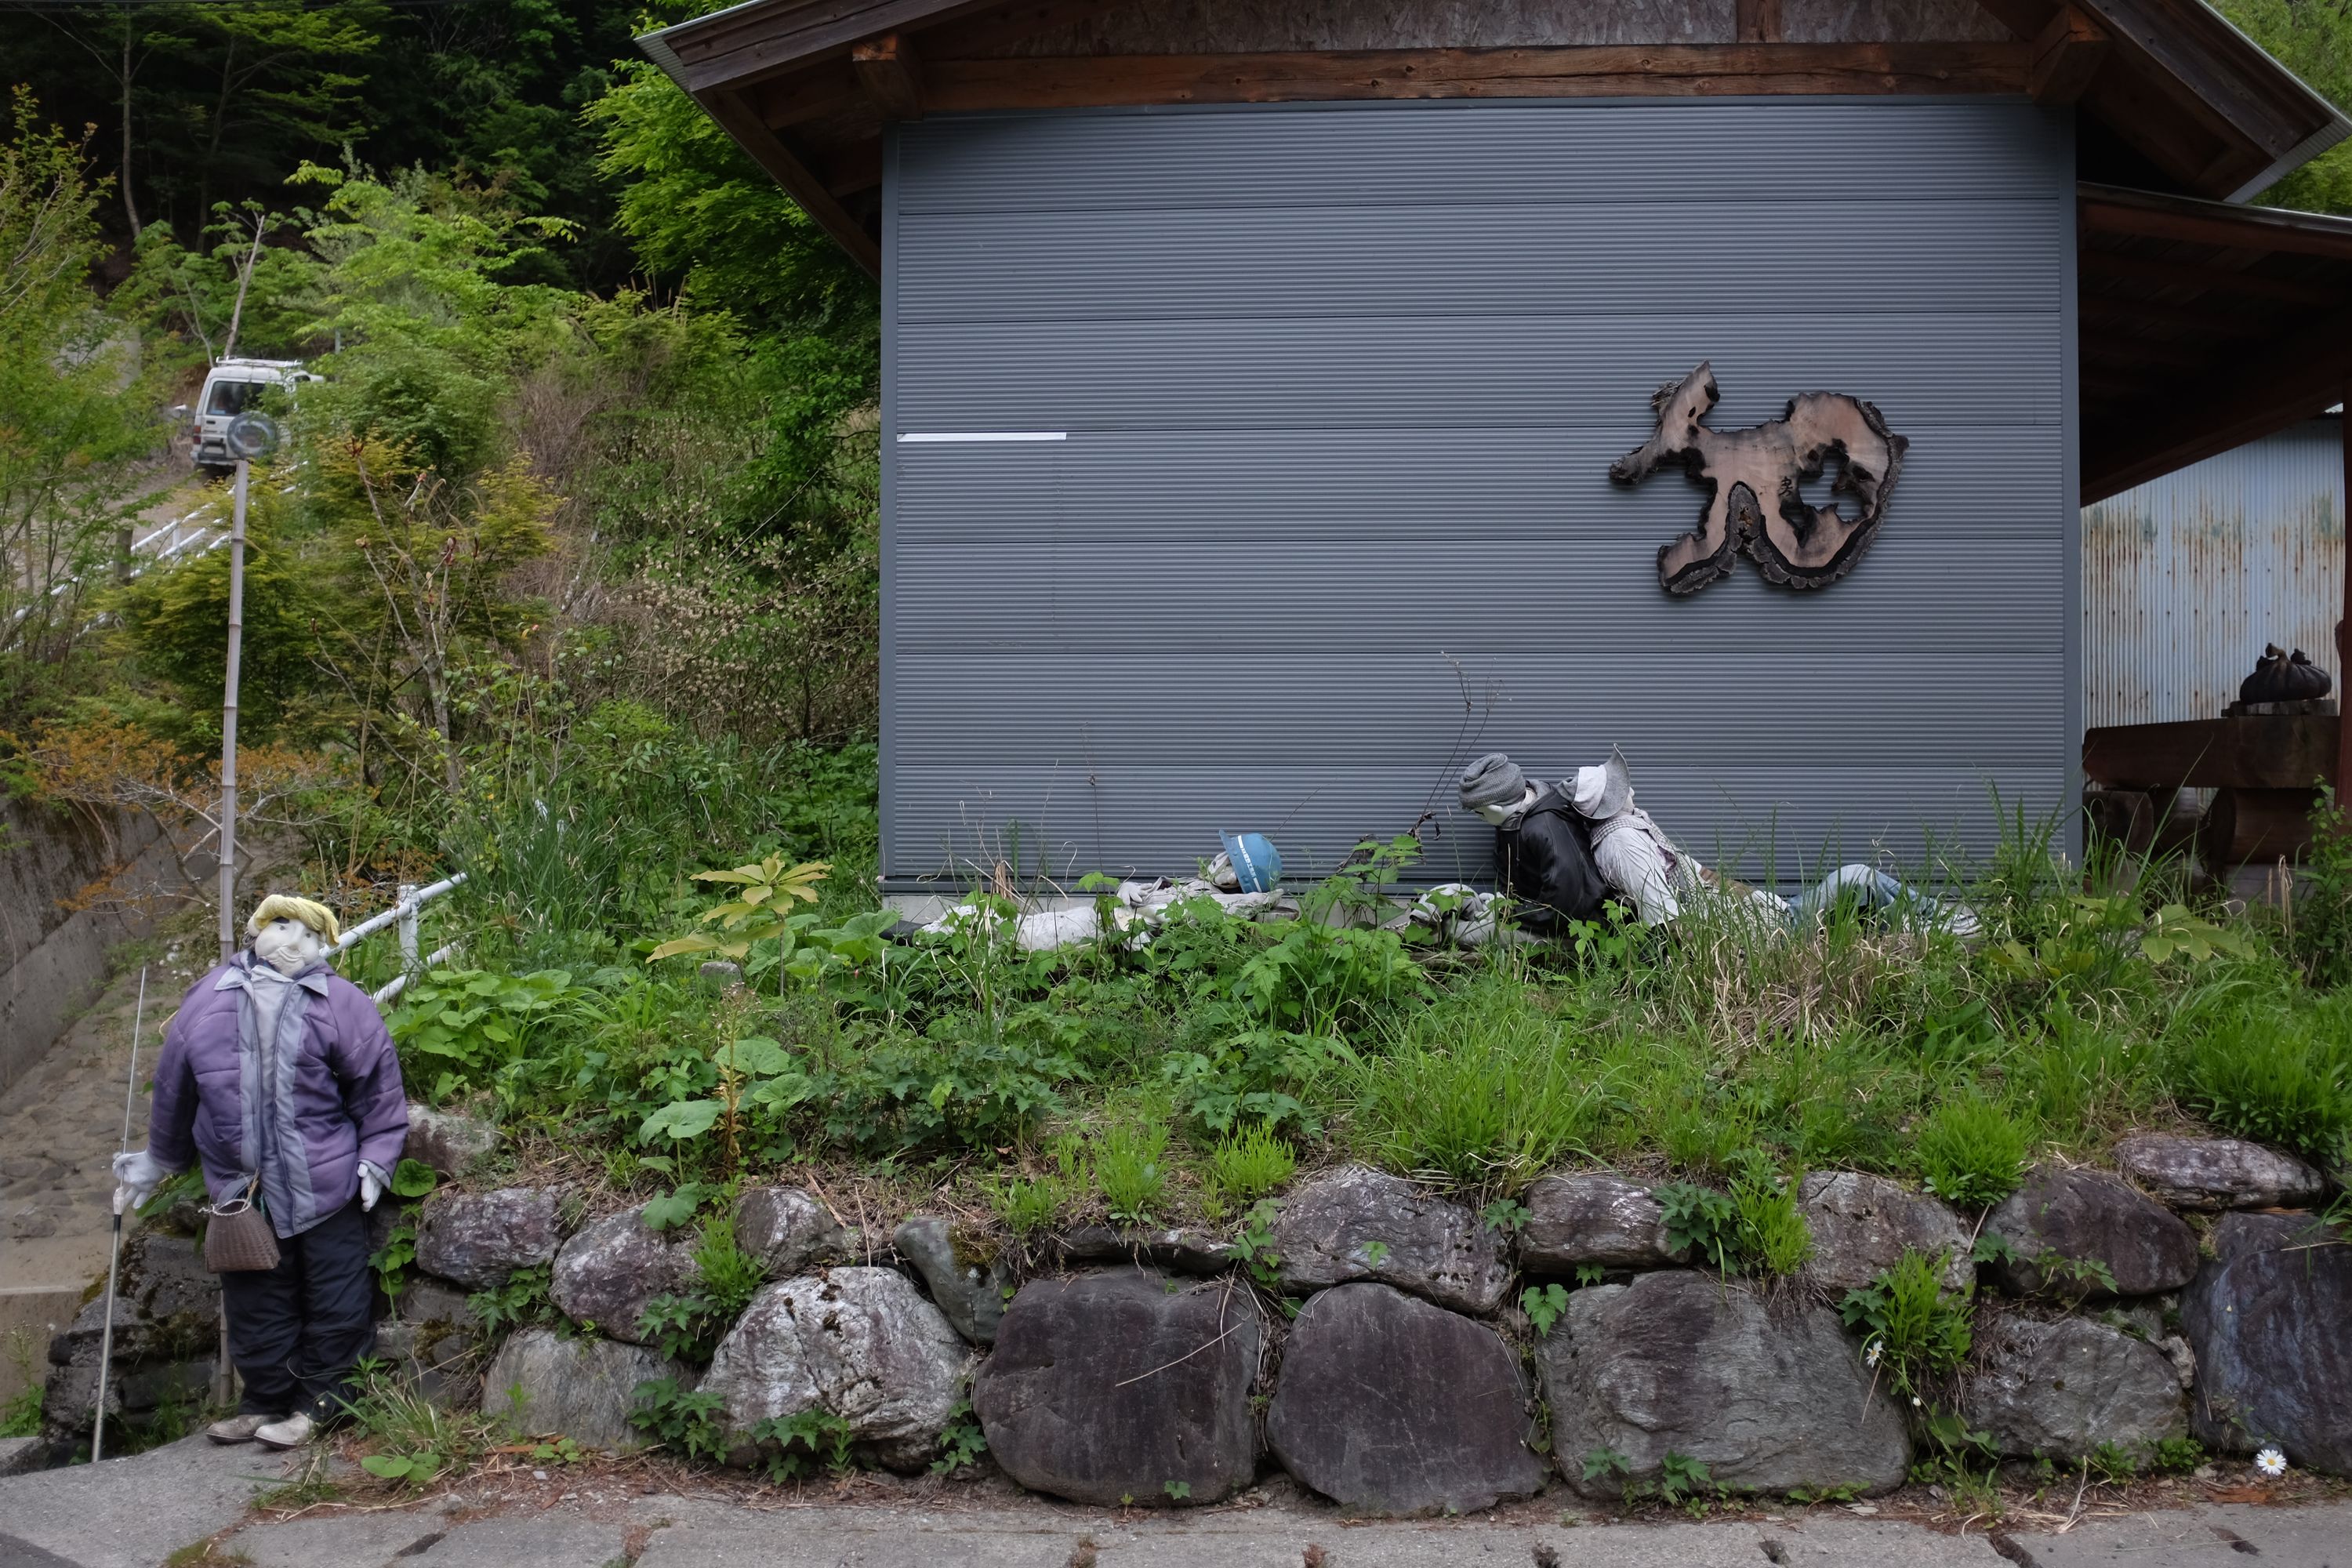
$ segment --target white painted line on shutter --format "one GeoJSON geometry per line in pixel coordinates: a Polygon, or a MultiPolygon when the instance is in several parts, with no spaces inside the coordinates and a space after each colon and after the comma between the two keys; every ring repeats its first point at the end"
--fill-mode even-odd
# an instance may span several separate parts
{"type": "Polygon", "coordinates": [[[1045,432],[997,432],[900,433],[896,439],[901,443],[1045,442],[1059,442],[1067,439],[1066,431],[1045,432]]]}

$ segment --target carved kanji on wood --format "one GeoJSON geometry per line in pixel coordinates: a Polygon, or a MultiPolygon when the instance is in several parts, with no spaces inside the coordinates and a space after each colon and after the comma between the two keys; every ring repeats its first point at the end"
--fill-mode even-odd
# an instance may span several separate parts
{"type": "Polygon", "coordinates": [[[1732,432],[1711,431],[1703,422],[1720,396],[1709,363],[1703,362],[1685,377],[1661,386],[1651,400],[1659,420],[1652,439],[1611,466],[1612,479],[1636,485],[1668,460],[1679,458],[1693,479],[1711,490],[1699,528],[1660,548],[1660,584],[1670,595],[1691,595],[1730,572],[1735,552],[1744,550],[1768,580],[1799,589],[1822,587],[1844,576],[1875,538],[1908,441],[1890,432],[1874,405],[1842,395],[1811,392],[1793,398],[1780,420],[1732,432]],[[1800,486],[1819,475],[1833,456],[1842,467],[1831,489],[1853,496],[1859,513],[1849,520],[1835,503],[1817,510],[1805,501],[1800,486]]]}

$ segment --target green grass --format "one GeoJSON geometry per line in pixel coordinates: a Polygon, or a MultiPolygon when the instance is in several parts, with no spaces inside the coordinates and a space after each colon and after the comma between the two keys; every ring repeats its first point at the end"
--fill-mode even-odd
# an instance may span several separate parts
{"type": "Polygon", "coordinates": [[[1979,1208],[1995,1205],[2016,1188],[2022,1177],[2029,1144],[2025,1130],[1999,1105],[1973,1090],[1947,1100],[1921,1121],[1916,1133],[1917,1164],[1926,1186],[1948,1201],[1963,1207],[1979,1208]]]}

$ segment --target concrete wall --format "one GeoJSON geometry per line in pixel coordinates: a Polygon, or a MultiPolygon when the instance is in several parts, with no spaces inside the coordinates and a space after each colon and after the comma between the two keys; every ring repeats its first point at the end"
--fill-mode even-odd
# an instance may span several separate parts
{"type": "Polygon", "coordinates": [[[107,948],[145,930],[145,921],[98,910],[74,911],[64,906],[80,891],[126,860],[134,863],[133,878],[152,880],[169,852],[153,826],[143,817],[127,816],[101,824],[84,816],[0,800],[0,1091],[5,1091],[47,1050],[73,1014],[96,997],[105,978],[107,948]]]}

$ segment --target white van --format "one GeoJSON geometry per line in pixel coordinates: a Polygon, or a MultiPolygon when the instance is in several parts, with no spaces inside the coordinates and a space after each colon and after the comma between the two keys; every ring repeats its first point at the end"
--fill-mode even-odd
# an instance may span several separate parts
{"type": "Polygon", "coordinates": [[[198,468],[212,471],[233,467],[235,458],[226,445],[227,426],[239,415],[259,405],[265,390],[280,385],[291,388],[324,379],[301,369],[301,362],[234,358],[219,361],[208,373],[194,410],[182,409],[193,426],[194,462],[198,468]]]}

